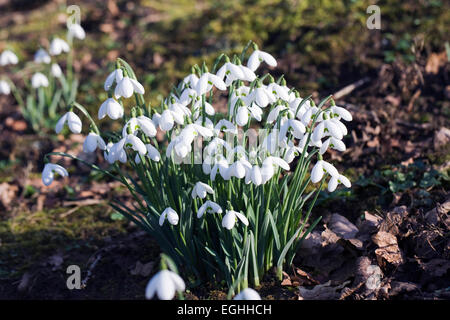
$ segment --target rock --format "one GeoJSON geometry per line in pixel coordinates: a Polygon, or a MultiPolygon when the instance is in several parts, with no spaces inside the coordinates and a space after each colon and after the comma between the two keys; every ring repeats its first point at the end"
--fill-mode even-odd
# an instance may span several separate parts
{"type": "Polygon", "coordinates": [[[359,230],[358,229],[357,227],[346,218],[340,214],[334,213],[331,217],[329,225],[329,228],[336,234],[345,240],[354,239],[359,230]]]}

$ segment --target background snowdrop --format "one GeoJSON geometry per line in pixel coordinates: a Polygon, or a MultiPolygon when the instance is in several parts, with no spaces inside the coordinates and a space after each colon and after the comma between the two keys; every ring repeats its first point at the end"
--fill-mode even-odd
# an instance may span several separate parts
{"type": "Polygon", "coordinates": [[[0,55],[0,66],[13,65],[17,64],[18,62],[19,61],[17,56],[10,50],[4,50],[0,55]]]}

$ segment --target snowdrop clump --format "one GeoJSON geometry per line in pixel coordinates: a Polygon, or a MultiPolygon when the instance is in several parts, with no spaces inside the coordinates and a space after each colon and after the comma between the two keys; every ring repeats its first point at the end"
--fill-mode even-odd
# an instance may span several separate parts
{"type": "MultiPolygon", "coordinates": [[[[24,117],[29,123],[35,132],[54,127],[59,109],[65,106],[76,98],[78,85],[78,81],[74,75],[73,66],[73,39],[84,39],[85,33],[82,27],[78,24],[69,26],[67,31],[66,38],[54,37],[51,41],[48,49],[40,48],[35,52],[32,63],[28,64],[22,71],[16,74],[29,74],[28,65],[32,65],[32,73],[31,78],[25,77],[21,80],[26,91],[21,88],[21,86],[16,86],[12,80],[6,75],[0,75],[0,94],[8,95],[12,93],[19,106],[24,117]],[[65,60],[65,65],[64,72],[59,63],[65,60]],[[66,54],[66,59],[62,60],[61,55],[66,54]]],[[[5,67],[11,65],[17,65],[19,60],[15,53],[10,50],[5,50],[0,55],[0,67],[5,67]]]]}
{"type": "MultiPolygon", "coordinates": [[[[82,131],[80,118],[74,114],[86,117],[90,123],[84,147],[84,152],[93,152],[98,148],[103,151],[105,162],[101,165],[87,164],[127,187],[134,201],[133,208],[113,199],[111,206],[153,236],[167,255],[188,275],[192,275],[200,281],[225,281],[231,289],[238,292],[252,284],[258,287],[260,277],[274,266],[280,279],[283,268],[291,264],[300,243],[321,219],[309,221],[311,211],[320,192],[328,182],[328,190],[333,192],[339,184],[350,187],[350,181],[323,157],[329,149],[345,151],[343,139],[347,133],[345,122],[353,120],[351,114],[344,108],[336,105],[330,95],[317,104],[309,97],[301,97],[297,89],[288,86],[283,76],[276,80],[266,70],[277,65],[276,59],[251,41],[238,56],[229,57],[221,53],[210,70],[206,65],[195,65],[159,106],[151,106],[144,101],[145,90],[128,63],[118,58],[114,69],[105,75],[104,88],[108,95],[106,101],[99,101],[98,119],[103,121],[107,118],[122,123],[123,129],[114,135],[100,132],[96,123],[83,106],[75,102],[69,105],[69,111],[57,122],[57,133],[66,123],[74,134],[82,131]],[[124,101],[133,99],[135,105],[129,110],[124,110],[124,101]],[[226,113],[219,112],[219,108],[226,109],[226,113]]],[[[148,298],[157,292],[160,298],[171,298],[176,288],[181,288],[181,282],[164,272],[154,278],[147,289],[148,298]],[[157,290],[167,282],[167,292],[157,290]]],[[[246,288],[237,298],[256,298],[252,290],[246,288]]],[[[51,153],[46,156],[46,162],[53,155],[74,156],[62,153],[51,153]]]]}

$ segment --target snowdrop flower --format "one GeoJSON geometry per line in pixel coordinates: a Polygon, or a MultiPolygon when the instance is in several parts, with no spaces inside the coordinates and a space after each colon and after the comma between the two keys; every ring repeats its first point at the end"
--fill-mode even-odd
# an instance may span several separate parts
{"type": "Polygon", "coordinates": [[[232,164],[229,168],[229,175],[232,177],[237,177],[235,178],[241,179],[245,177],[247,173],[251,171],[252,167],[250,163],[247,159],[243,158],[242,158],[232,164]]]}
{"type": "Polygon", "coordinates": [[[54,178],[54,173],[58,173],[60,176],[64,177],[68,176],[68,174],[67,170],[63,167],[59,165],[50,163],[47,163],[44,168],[42,174],[42,180],[45,186],[48,186],[53,182],[54,178]]]}
{"type": "Polygon", "coordinates": [[[67,42],[59,38],[54,38],[50,44],[49,53],[54,56],[57,55],[61,54],[62,52],[66,52],[66,53],[70,51],[70,48],[67,42]]]}
{"type": "Polygon", "coordinates": [[[142,116],[135,117],[130,119],[125,125],[122,131],[122,135],[126,137],[127,133],[128,126],[131,130],[131,134],[135,134],[137,130],[141,130],[143,133],[149,137],[153,137],[156,136],[157,130],[152,120],[149,118],[145,116],[141,115],[142,116]]]}
{"type": "Polygon", "coordinates": [[[129,134],[121,139],[120,141],[113,145],[109,151],[108,160],[111,164],[118,160],[123,163],[127,162],[127,157],[125,147],[131,148],[142,156],[143,156],[147,153],[147,149],[144,143],[137,137],[131,134],[129,134]]]}
{"type": "Polygon", "coordinates": [[[225,80],[225,84],[228,86],[235,80],[239,79],[244,80],[246,77],[243,72],[243,71],[239,66],[232,63],[228,61],[218,70],[216,74],[220,79],[225,80]]]}
{"type": "Polygon", "coordinates": [[[9,95],[11,91],[11,90],[10,86],[7,81],[3,80],[0,80],[0,94],[9,95]]]}
{"type": "Polygon", "coordinates": [[[251,82],[255,80],[256,78],[256,74],[249,68],[243,65],[239,64],[238,66],[241,70],[244,75],[244,76],[242,79],[242,80],[251,82]]]}
{"type": "Polygon", "coordinates": [[[184,115],[178,112],[174,111],[170,109],[165,109],[158,120],[160,129],[164,131],[168,131],[172,129],[176,121],[179,124],[184,124],[184,115]]]}
{"type": "Polygon", "coordinates": [[[221,90],[226,90],[227,86],[226,85],[221,78],[216,75],[206,72],[200,78],[196,85],[195,89],[198,96],[200,96],[206,93],[211,90],[213,85],[218,89],[221,90]]]}
{"type": "Polygon", "coordinates": [[[191,73],[182,80],[182,83],[188,86],[190,87],[188,88],[195,88],[199,80],[199,79],[195,73],[191,73]]]}
{"type": "Polygon", "coordinates": [[[61,77],[62,75],[62,71],[60,67],[57,63],[53,63],[51,67],[51,72],[52,76],[56,77],[57,78],[61,77]]]}
{"type": "Polygon", "coordinates": [[[259,107],[264,108],[270,103],[272,103],[276,101],[276,97],[273,95],[271,91],[266,88],[262,86],[258,87],[256,87],[252,92],[252,100],[253,100],[257,103],[259,107]]]}
{"type": "Polygon", "coordinates": [[[219,154],[223,154],[223,147],[228,151],[232,150],[231,149],[230,145],[224,140],[220,138],[216,137],[212,140],[212,141],[208,143],[204,150],[208,156],[219,154]]]}
{"type": "Polygon", "coordinates": [[[289,101],[289,88],[285,87],[287,86],[282,86],[276,83],[277,82],[273,82],[268,85],[267,90],[269,90],[274,96],[286,101],[289,101]]]}
{"type": "Polygon", "coordinates": [[[48,64],[51,62],[51,58],[47,52],[43,49],[41,48],[35,53],[34,58],[34,62],[37,63],[44,63],[48,64]]]}
{"type": "MultiPolygon", "coordinates": [[[[147,148],[147,152],[146,156],[152,160],[158,163],[161,157],[159,152],[153,145],[149,144],[145,144],[146,148],[147,148]]],[[[139,155],[140,154],[136,154],[135,159],[135,163],[139,164],[141,161],[139,155]]]]}
{"type": "Polygon", "coordinates": [[[331,164],[323,160],[319,160],[315,165],[312,170],[311,175],[311,180],[314,184],[315,183],[319,182],[322,178],[324,173],[325,172],[329,173],[332,177],[335,176],[339,176],[339,174],[336,168],[331,164]]]}
{"type": "Polygon", "coordinates": [[[161,215],[159,221],[160,226],[162,226],[167,217],[167,219],[171,225],[177,225],[179,221],[179,217],[176,211],[173,209],[169,207],[165,209],[161,215]]]}
{"type": "Polygon", "coordinates": [[[213,195],[214,195],[214,190],[207,184],[201,182],[197,182],[194,187],[191,194],[192,198],[195,199],[195,197],[198,197],[202,199],[206,198],[208,192],[209,193],[213,195]]]}
{"type": "Polygon", "coordinates": [[[249,222],[247,218],[241,213],[233,210],[227,210],[225,215],[222,220],[222,227],[227,228],[225,229],[231,230],[234,226],[236,223],[238,218],[244,225],[248,226],[249,222]]]}
{"type": "Polygon", "coordinates": [[[108,91],[111,87],[115,81],[117,85],[123,78],[123,73],[122,69],[118,68],[120,69],[116,69],[110,73],[107,77],[105,81],[104,86],[105,91],[108,91]]]}
{"type": "Polygon", "coordinates": [[[281,138],[285,137],[290,128],[291,130],[292,128],[292,133],[295,138],[297,139],[301,139],[306,131],[306,128],[301,121],[294,119],[285,119],[281,126],[280,133],[280,138],[281,138]]]}
{"type": "Polygon", "coordinates": [[[216,125],[214,128],[214,132],[217,136],[221,132],[236,134],[238,133],[238,129],[237,129],[236,125],[229,121],[225,119],[221,119],[216,125]]]}
{"type": "Polygon", "coordinates": [[[251,288],[247,288],[243,290],[232,299],[234,300],[261,300],[261,298],[257,291],[251,288]]]}
{"type": "Polygon", "coordinates": [[[332,136],[339,140],[343,139],[343,133],[340,126],[338,125],[334,119],[327,119],[322,121],[314,128],[313,134],[311,138],[313,141],[317,141],[322,139],[323,138],[325,134],[325,130],[332,136]]]}
{"type": "MultiPolygon", "coordinates": [[[[200,110],[202,110],[202,104],[201,100],[199,100],[194,103],[193,108],[195,113],[193,118],[196,119],[198,118],[200,114],[200,110]]],[[[206,114],[212,116],[215,114],[215,110],[213,106],[209,103],[205,101],[205,110],[206,114]]]]}
{"type": "MultiPolygon", "coordinates": [[[[284,160],[288,163],[291,163],[295,158],[295,157],[300,155],[303,151],[303,149],[293,144],[292,141],[289,141],[288,145],[285,149],[286,151],[284,156],[284,160]]],[[[308,155],[306,151],[305,154],[306,157],[308,155]]]]}
{"type": "Polygon", "coordinates": [[[104,157],[106,161],[107,160],[110,163],[114,163],[115,160],[111,158],[110,152],[111,148],[115,145],[111,142],[109,142],[106,146],[104,153],[104,157]]]}
{"type": "Polygon", "coordinates": [[[83,151],[86,152],[90,153],[95,151],[97,147],[101,150],[106,150],[106,145],[104,141],[101,136],[93,132],[90,132],[86,138],[83,145],[83,151]]]}
{"type": "Polygon", "coordinates": [[[311,107],[306,110],[301,117],[301,120],[304,125],[307,126],[310,122],[315,114],[316,114],[320,111],[317,107],[313,106],[315,107],[311,107]]]}
{"type": "Polygon", "coordinates": [[[168,270],[162,270],[155,274],[152,278],[148,283],[146,289],[145,295],[147,299],[152,299],[155,294],[155,292],[160,300],[170,300],[174,297],[176,292],[181,292],[185,290],[185,284],[183,280],[180,276],[173,272],[168,270]]]}
{"type": "Polygon", "coordinates": [[[262,176],[261,169],[258,165],[254,165],[250,173],[250,176],[249,176],[252,183],[257,186],[261,185],[263,180],[262,181],[262,176]]]}
{"type": "Polygon", "coordinates": [[[349,179],[343,175],[340,175],[336,176],[332,176],[329,181],[328,184],[328,190],[329,192],[333,192],[336,188],[339,183],[341,183],[348,188],[352,187],[351,186],[351,183],[349,179]]]}
{"type": "Polygon", "coordinates": [[[33,75],[31,81],[33,89],[34,88],[44,87],[48,87],[49,83],[48,78],[43,74],[39,72],[38,72],[33,75]]]}
{"type": "Polygon", "coordinates": [[[249,116],[249,112],[246,106],[243,106],[239,107],[236,114],[236,119],[235,117],[236,123],[240,126],[245,126],[248,122],[249,116]]]}
{"type": "Polygon", "coordinates": [[[0,66],[5,66],[11,64],[17,64],[18,62],[18,58],[13,52],[9,50],[6,50],[2,52],[0,56],[0,66]]]}
{"type": "Polygon", "coordinates": [[[81,25],[74,23],[75,24],[71,24],[68,28],[68,37],[72,38],[76,38],[80,40],[83,40],[85,37],[86,36],[85,31],[82,27],[81,25]]]}
{"type": "Polygon", "coordinates": [[[270,66],[275,67],[277,66],[277,62],[274,57],[270,54],[259,50],[255,50],[250,56],[247,64],[248,68],[254,71],[259,67],[260,63],[264,61],[265,62],[270,66]]]}
{"type": "Polygon", "coordinates": [[[124,111],[123,106],[119,103],[113,98],[109,98],[103,102],[100,107],[98,113],[98,119],[103,119],[107,114],[112,120],[116,120],[123,117],[124,113],[124,111]]]}
{"type": "Polygon", "coordinates": [[[72,132],[77,134],[81,132],[82,127],[82,123],[80,119],[74,112],[70,111],[69,111],[60,118],[57,123],[55,127],[55,131],[58,135],[61,132],[66,122],[67,122],[68,126],[71,131],[72,132]]]}
{"type": "Polygon", "coordinates": [[[121,97],[128,98],[132,96],[135,91],[138,94],[144,94],[145,92],[144,87],[137,81],[128,77],[129,76],[124,76],[117,84],[117,85],[115,89],[114,94],[117,99],[121,97]]]}
{"type": "Polygon", "coordinates": [[[199,209],[197,213],[197,218],[202,218],[205,212],[208,213],[222,213],[222,208],[216,203],[212,201],[208,200],[199,208],[199,209]]]}
{"type": "Polygon", "coordinates": [[[276,157],[270,156],[263,161],[263,164],[260,171],[261,173],[261,183],[264,184],[272,178],[275,173],[275,169],[278,167],[282,167],[283,169],[288,171],[290,168],[288,163],[284,160],[278,157],[276,157]]]}
{"type": "Polygon", "coordinates": [[[337,139],[333,137],[330,137],[324,142],[320,148],[320,154],[324,154],[327,150],[329,147],[339,151],[344,151],[346,150],[346,146],[345,145],[342,141],[337,139]]]}
{"type": "Polygon", "coordinates": [[[351,113],[344,108],[336,106],[333,106],[330,108],[332,113],[336,116],[338,116],[345,120],[346,121],[352,121],[352,117],[351,113]]]}
{"type": "Polygon", "coordinates": [[[215,181],[216,176],[218,171],[219,172],[223,179],[228,181],[231,177],[231,173],[229,169],[229,165],[227,160],[221,156],[220,156],[218,160],[215,163],[211,170],[210,175],[210,180],[215,181]]]}

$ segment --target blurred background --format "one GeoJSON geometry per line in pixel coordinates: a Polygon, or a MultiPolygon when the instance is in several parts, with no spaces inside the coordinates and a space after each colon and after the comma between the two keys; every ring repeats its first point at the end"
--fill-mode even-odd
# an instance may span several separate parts
{"type": "MultiPolygon", "coordinates": [[[[192,65],[204,61],[210,65],[220,53],[239,53],[250,39],[277,59],[278,67],[270,71],[276,76],[284,75],[289,86],[297,87],[303,97],[312,94],[315,101],[333,93],[338,104],[347,107],[354,115],[346,142],[348,149],[342,154],[332,153],[331,157],[353,182],[353,189],[322,196],[316,213],[326,216],[337,211],[354,222],[368,212],[384,217],[393,208],[405,206],[410,214],[420,217],[405,238],[404,254],[448,261],[449,256],[448,221],[440,215],[439,235],[424,227],[426,213],[448,200],[448,173],[450,157],[450,44],[450,2],[442,0],[367,1],[349,0],[215,0],[115,1],[54,1],[0,0],[0,51],[11,48],[22,61],[32,60],[38,47],[48,47],[53,36],[65,37],[68,5],[78,5],[81,11],[81,24],[86,32],[86,39],[75,44],[74,68],[80,79],[77,100],[95,114],[106,97],[102,84],[118,56],[130,63],[146,90],[146,97],[154,105],[158,104],[178,81],[188,74],[192,65]],[[367,7],[374,4],[380,7],[381,29],[369,29],[367,7]],[[417,248],[418,234],[434,248],[417,248]]],[[[109,208],[105,202],[110,197],[121,197],[126,193],[111,182],[73,162],[70,180],[57,182],[50,190],[39,181],[43,154],[52,151],[80,150],[84,138],[74,135],[57,137],[33,131],[21,114],[13,96],[0,95],[0,298],[143,298],[142,286],[153,269],[152,259],[159,253],[157,246],[109,208]],[[71,262],[96,271],[97,282],[81,292],[68,292],[65,288],[65,266],[71,262]]],[[[269,285],[266,294],[278,298],[293,298],[288,289],[278,288],[275,294],[269,285]]],[[[224,297],[203,289],[192,297],[224,297]]],[[[443,274],[426,277],[434,287],[443,274]]],[[[416,275],[422,289],[432,291],[421,277],[416,275]]],[[[410,271],[426,273],[418,262],[410,271]]],[[[7,69],[11,79],[20,68],[7,69]]]]}

